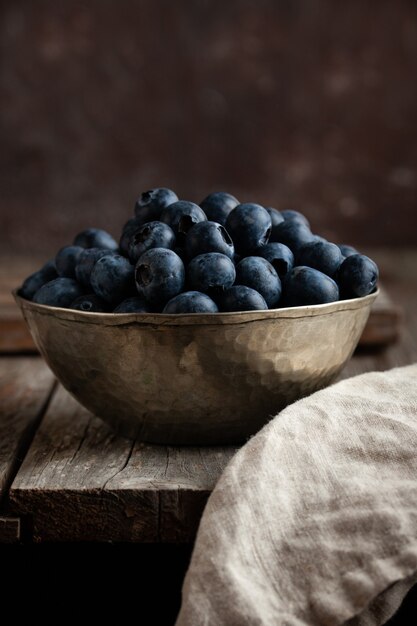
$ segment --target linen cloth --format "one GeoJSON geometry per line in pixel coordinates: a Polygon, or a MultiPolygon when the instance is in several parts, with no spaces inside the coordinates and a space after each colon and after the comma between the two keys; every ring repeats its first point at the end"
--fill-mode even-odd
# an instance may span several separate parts
{"type": "Polygon", "coordinates": [[[184,582],[182,606],[176,626],[330,626],[344,624],[351,626],[373,626],[385,623],[396,610],[409,589],[417,580],[417,368],[416,364],[379,373],[368,373],[339,382],[289,406],[272,420],[237,453],[226,468],[209,499],[201,521],[190,565],[184,582]]]}

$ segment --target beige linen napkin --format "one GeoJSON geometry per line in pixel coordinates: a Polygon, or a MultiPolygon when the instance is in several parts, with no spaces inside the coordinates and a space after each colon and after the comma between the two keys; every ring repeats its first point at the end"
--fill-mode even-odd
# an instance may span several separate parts
{"type": "Polygon", "coordinates": [[[183,600],[176,626],[298,626],[329,625],[371,626],[385,623],[398,607],[407,591],[417,580],[417,364],[381,373],[369,373],[340,382],[292,405],[280,413],[241,449],[226,468],[208,502],[200,526],[190,566],[183,586],[183,600]]]}

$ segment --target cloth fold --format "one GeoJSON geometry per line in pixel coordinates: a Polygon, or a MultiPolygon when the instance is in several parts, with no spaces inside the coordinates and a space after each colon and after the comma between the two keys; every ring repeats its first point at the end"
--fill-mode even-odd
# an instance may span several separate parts
{"type": "Polygon", "coordinates": [[[201,521],[190,565],[184,582],[182,605],[176,626],[335,626],[341,624],[352,626],[375,626],[385,623],[396,610],[410,587],[417,581],[417,364],[380,373],[373,372],[342,381],[291,405],[273,419],[237,453],[226,468],[209,499],[201,521]]]}

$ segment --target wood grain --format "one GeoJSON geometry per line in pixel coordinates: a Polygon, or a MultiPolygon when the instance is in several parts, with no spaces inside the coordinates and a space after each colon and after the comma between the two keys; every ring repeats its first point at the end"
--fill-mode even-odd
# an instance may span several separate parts
{"type": "Polygon", "coordinates": [[[10,505],[14,514],[32,516],[34,541],[132,541],[141,542],[188,541],[193,538],[205,503],[219,475],[234,452],[234,448],[170,448],[134,443],[113,434],[107,426],[84,409],[60,387],[54,398],[24,462],[10,490],[10,505]]]}
{"type": "Polygon", "coordinates": [[[6,491],[15,467],[22,459],[25,447],[29,442],[43,413],[54,384],[54,377],[44,362],[39,358],[16,359],[12,358],[1,358],[0,363],[0,504],[6,491]]]}
{"type": "Polygon", "coordinates": [[[0,543],[16,541],[20,538],[20,520],[10,519],[6,516],[6,498],[8,489],[29,446],[39,422],[41,420],[54,386],[54,377],[43,361],[39,358],[24,359],[2,358],[0,362],[0,543]]]}

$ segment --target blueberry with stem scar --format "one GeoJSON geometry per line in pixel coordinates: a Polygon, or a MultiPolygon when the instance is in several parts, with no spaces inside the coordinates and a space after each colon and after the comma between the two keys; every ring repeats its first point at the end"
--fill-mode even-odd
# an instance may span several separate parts
{"type": "Polygon", "coordinates": [[[153,305],[163,305],[183,290],[185,279],[185,270],[183,262],[180,258],[174,251],[163,248],[152,248],[143,254],[138,261],[135,268],[135,278],[137,290],[140,296],[153,305]]]}

